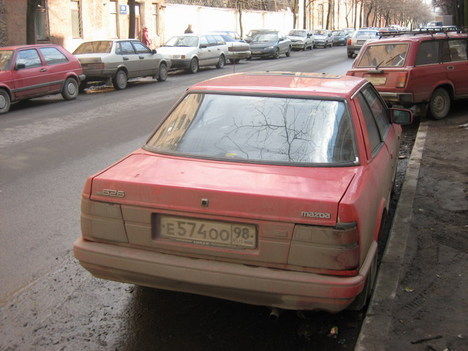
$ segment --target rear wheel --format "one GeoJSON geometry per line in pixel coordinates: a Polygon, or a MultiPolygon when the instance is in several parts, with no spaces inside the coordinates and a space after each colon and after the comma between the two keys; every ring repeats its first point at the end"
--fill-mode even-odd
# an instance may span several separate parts
{"type": "Polygon", "coordinates": [[[226,60],[224,56],[225,55],[221,55],[219,58],[218,62],[216,66],[219,69],[223,68],[225,66],[225,62],[226,60]]]}
{"type": "Polygon", "coordinates": [[[112,81],[114,88],[118,90],[122,90],[126,88],[127,87],[128,79],[127,73],[122,69],[121,69],[117,71],[112,81]]]}
{"type": "Polygon", "coordinates": [[[193,74],[194,74],[198,72],[199,68],[199,63],[197,58],[195,57],[190,61],[189,72],[193,74]]]}
{"type": "Polygon", "coordinates": [[[79,92],[79,85],[76,79],[70,77],[66,79],[62,89],[61,95],[62,95],[64,99],[68,100],[72,100],[76,98],[78,96],[79,92]]]}
{"type": "Polygon", "coordinates": [[[166,81],[168,75],[168,71],[167,66],[165,63],[161,63],[159,69],[157,80],[161,82],[166,81]]]}
{"type": "Polygon", "coordinates": [[[7,91],[0,89],[0,114],[2,114],[8,112],[10,108],[11,102],[10,97],[7,91]]]}
{"type": "Polygon", "coordinates": [[[354,54],[353,56],[353,53],[348,52],[347,54],[348,58],[353,58],[354,54]]]}
{"type": "Polygon", "coordinates": [[[433,93],[430,100],[429,105],[429,112],[431,117],[437,120],[445,118],[448,114],[450,110],[451,104],[451,100],[450,95],[446,89],[442,88],[437,88],[433,93]]]}
{"type": "Polygon", "coordinates": [[[278,49],[277,47],[273,56],[275,59],[278,59],[280,55],[279,47],[278,49]]]}

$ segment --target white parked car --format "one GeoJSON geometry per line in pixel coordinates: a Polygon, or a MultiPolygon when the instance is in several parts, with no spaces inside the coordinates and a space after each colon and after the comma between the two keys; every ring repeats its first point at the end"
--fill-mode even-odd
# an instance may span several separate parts
{"type": "Polygon", "coordinates": [[[172,37],[166,44],[158,49],[158,53],[169,56],[173,67],[187,70],[192,73],[197,73],[200,67],[209,66],[215,66],[218,68],[223,68],[226,62],[228,51],[228,47],[220,35],[205,35],[186,34],[172,37]]]}
{"type": "Polygon", "coordinates": [[[290,31],[287,37],[291,40],[293,49],[297,49],[304,50],[308,49],[312,50],[312,49],[314,45],[314,37],[312,32],[307,30],[295,29],[290,31]]]}

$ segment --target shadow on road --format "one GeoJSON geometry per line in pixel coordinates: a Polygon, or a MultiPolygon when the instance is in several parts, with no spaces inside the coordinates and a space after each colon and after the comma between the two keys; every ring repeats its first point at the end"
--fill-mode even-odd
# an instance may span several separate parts
{"type": "Polygon", "coordinates": [[[135,287],[132,298],[125,311],[127,319],[119,344],[123,350],[145,350],[149,349],[168,350],[181,350],[185,349],[196,350],[244,350],[248,349],[263,350],[327,350],[331,349],[352,350],[357,332],[362,318],[361,313],[345,312],[335,315],[322,312],[308,312],[300,316],[294,311],[283,311],[278,321],[269,320],[269,311],[266,307],[254,306],[201,296],[153,289],[142,287],[135,287]],[[336,335],[330,335],[330,330],[334,327],[338,327],[336,335]]]}

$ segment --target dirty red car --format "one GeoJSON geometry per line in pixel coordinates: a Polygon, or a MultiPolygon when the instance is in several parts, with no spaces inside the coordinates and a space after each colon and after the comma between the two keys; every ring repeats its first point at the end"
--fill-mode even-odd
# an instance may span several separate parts
{"type": "Polygon", "coordinates": [[[71,54],[60,46],[48,44],[30,45],[4,47],[0,48],[0,113],[5,113],[9,111],[11,103],[30,98],[33,98],[56,93],[61,93],[64,99],[71,100],[77,98],[79,83],[85,78],[79,61],[71,54]]]}
{"type": "Polygon", "coordinates": [[[468,98],[468,33],[449,32],[437,33],[433,31],[429,33],[422,32],[404,33],[388,33],[384,35],[391,37],[366,43],[353,63],[353,67],[347,74],[352,76],[363,77],[370,81],[389,103],[409,108],[414,107],[419,112],[426,112],[435,119],[445,118],[449,113],[452,101],[458,99],[468,98]]]}
{"type": "Polygon", "coordinates": [[[412,114],[409,110],[388,109],[372,85],[363,79],[310,73],[262,72],[229,75],[205,81],[191,87],[162,122],[144,146],[87,180],[82,196],[82,235],[74,244],[75,258],[96,277],[146,286],[205,295],[257,305],[303,310],[319,309],[336,312],[349,307],[362,308],[368,298],[375,275],[379,232],[388,206],[396,169],[401,128],[397,123],[410,123],[412,114]]]}

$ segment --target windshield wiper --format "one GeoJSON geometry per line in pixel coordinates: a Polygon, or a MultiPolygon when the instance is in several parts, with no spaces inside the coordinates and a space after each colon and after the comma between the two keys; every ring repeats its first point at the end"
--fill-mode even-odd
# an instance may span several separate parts
{"type": "Polygon", "coordinates": [[[378,70],[380,66],[381,65],[385,63],[387,63],[391,61],[400,55],[402,54],[399,54],[401,53],[397,54],[391,58],[385,61],[385,59],[380,62],[376,67],[375,65],[375,70],[378,70]]]}

